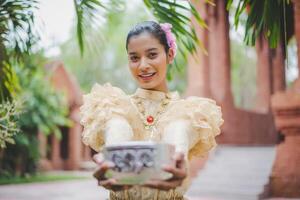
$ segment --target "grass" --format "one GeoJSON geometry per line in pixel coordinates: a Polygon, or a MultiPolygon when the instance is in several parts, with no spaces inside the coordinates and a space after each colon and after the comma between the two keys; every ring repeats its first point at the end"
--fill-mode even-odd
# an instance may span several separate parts
{"type": "Polygon", "coordinates": [[[69,180],[87,179],[87,177],[75,175],[67,175],[63,174],[59,175],[49,174],[39,174],[35,175],[26,177],[12,177],[8,178],[0,177],[0,185],[15,184],[27,183],[44,182],[62,181],[69,180]]]}

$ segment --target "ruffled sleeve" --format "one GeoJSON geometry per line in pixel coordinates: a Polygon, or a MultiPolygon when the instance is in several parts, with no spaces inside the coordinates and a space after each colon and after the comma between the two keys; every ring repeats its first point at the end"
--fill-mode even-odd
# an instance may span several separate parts
{"type": "Polygon", "coordinates": [[[83,96],[83,104],[80,108],[81,119],[80,122],[83,125],[82,140],[84,144],[88,145],[96,151],[100,151],[105,142],[105,135],[104,133],[107,128],[106,126],[108,121],[115,117],[123,118],[121,119],[125,120],[129,120],[130,116],[128,114],[131,108],[130,101],[129,97],[119,88],[113,87],[108,83],[104,84],[105,85],[96,84],[92,87],[91,92],[83,96]]]}
{"type": "Polygon", "coordinates": [[[188,127],[185,129],[187,133],[182,134],[182,137],[187,137],[188,153],[188,157],[189,159],[194,156],[203,156],[209,151],[216,146],[215,137],[220,134],[220,127],[223,123],[221,108],[217,106],[215,101],[211,99],[192,96],[185,99],[180,100],[172,105],[168,111],[165,116],[166,123],[181,120],[185,120],[188,127]]]}

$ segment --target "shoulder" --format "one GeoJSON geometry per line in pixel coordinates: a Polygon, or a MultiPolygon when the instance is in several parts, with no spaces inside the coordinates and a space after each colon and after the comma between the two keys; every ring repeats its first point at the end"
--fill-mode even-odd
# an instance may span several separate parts
{"type": "Polygon", "coordinates": [[[188,97],[179,99],[173,102],[173,106],[180,109],[189,110],[191,109],[191,111],[195,109],[195,110],[199,110],[200,109],[204,111],[210,109],[216,109],[221,111],[221,107],[217,105],[216,101],[212,99],[208,98],[201,97],[195,96],[190,96],[188,97]]]}
{"type": "Polygon", "coordinates": [[[127,113],[130,106],[130,100],[128,95],[121,89],[117,87],[113,87],[110,83],[106,83],[102,85],[97,83],[95,84],[94,84],[90,92],[84,95],[83,96],[83,103],[80,109],[82,120],[85,121],[84,119],[88,119],[94,117],[95,117],[95,115],[99,116],[100,113],[104,115],[110,116],[111,113],[116,113],[124,115],[127,113]]]}
{"type": "Polygon", "coordinates": [[[121,89],[117,87],[113,87],[110,83],[108,83],[101,85],[97,83],[93,85],[93,86],[90,92],[84,95],[83,96],[83,103],[80,109],[80,115],[81,117],[80,122],[82,126],[83,124],[82,140],[85,144],[90,146],[97,151],[99,151],[101,146],[104,144],[104,135],[103,133],[107,123],[112,119],[117,117],[121,117],[126,120],[131,120],[130,115],[132,108],[128,95],[121,89]]]}
{"type": "Polygon", "coordinates": [[[201,97],[195,96],[190,96],[184,99],[181,99],[181,102],[178,103],[180,104],[192,106],[209,105],[216,105],[216,101],[212,99],[208,98],[201,97]]]}
{"type": "Polygon", "coordinates": [[[175,121],[179,119],[183,119],[188,122],[187,126],[190,128],[188,133],[189,143],[189,152],[188,157],[199,156],[205,155],[211,149],[216,146],[215,137],[221,133],[221,126],[224,121],[222,117],[221,107],[217,105],[216,101],[212,99],[194,96],[191,96],[184,99],[181,99],[175,102],[168,113],[167,120],[171,121],[175,121]]]}
{"type": "Polygon", "coordinates": [[[97,83],[93,85],[91,91],[83,96],[83,100],[84,104],[91,103],[104,104],[128,102],[129,98],[127,94],[120,88],[112,86],[110,83],[106,83],[102,85],[97,83]]]}
{"type": "Polygon", "coordinates": [[[110,83],[106,83],[102,85],[98,83],[97,83],[92,86],[91,92],[83,96],[92,95],[105,96],[118,97],[122,97],[127,96],[124,91],[120,88],[112,86],[110,83]]]}
{"type": "Polygon", "coordinates": [[[187,119],[193,123],[197,123],[201,121],[205,121],[208,122],[216,127],[219,127],[223,122],[221,108],[216,102],[215,100],[208,98],[194,96],[190,96],[184,99],[179,99],[175,101],[173,101],[167,113],[168,118],[174,119],[178,118],[182,118],[187,119]]]}

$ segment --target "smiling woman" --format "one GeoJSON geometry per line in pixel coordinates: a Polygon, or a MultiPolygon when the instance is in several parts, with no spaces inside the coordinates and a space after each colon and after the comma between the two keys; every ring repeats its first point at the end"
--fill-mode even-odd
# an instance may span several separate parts
{"type": "Polygon", "coordinates": [[[129,58],[129,67],[132,74],[141,88],[157,90],[167,92],[167,84],[165,79],[167,71],[167,64],[170,64],[174,58],[174,54],[172,50],[168,51],[168,54],[165,53],[164,47],[155,37],[148,33],[144,33],[136,36],[131,36],[127,45],[129,58]]]}
{"type": "Polygon", "coordinates": [[[128,53],[129,59],[129,65],[131,72],[133,76],[136,80],[141,88],[148,89],[156,90],[166,92],[168,91],[166,80],[167,65],[172,63],[176,54],[176,50],[175,39],[174,35],[170,31],[171,26],[167,24],[160,25],[154,22],[149,21],[138,25],[133,29],[129,33],[127,37],[126,44],[126,48],[128,53]]]}
{"type": "Polygon", "coordinates": [[[84,95],[84,103],[81,109],[81,122],[84,127],[83,134],[83,142],[99,152],[94,158],[95,162],[99,165],[94,175],[98,179],[98,184],[110,190],[110,199],[116,200],[131,199],[141,200],[146,199],[184,199],[183,195],[189,184],[189,173],[188,160],[193,156],[204,156],[216,145],[215,136],[219,134],[223,121],[220,107],[213,100],[199,97],[189,97],[185,99],[180,98],[177,91],[172,92],[168,91],[166,76],[168,65],[172,63],[176,54],[176,47],[175,38],[172,33],[170,24],[161,24],[151,21],[147,21],[138,24],[129,32],[126,42],[126,47],[128,55],[128,62],[131,73],[139,87],[133,95],[126,95],[120,88],[112,87],[109,83],[102,85],[96,84],[92,89],[91,93],[84,95]],[[175,165],[162,166],[163,170],[172,174],[172,178],[165,180],[151,180],[141,185],[116,185],[118,180],[105,177],[106,171],[114,167],[111,163],[103,159],[101,150],[103,145],[121,144],[127,141],[150,141],[173,144],[176,152],[173,156],[175,165]]]}

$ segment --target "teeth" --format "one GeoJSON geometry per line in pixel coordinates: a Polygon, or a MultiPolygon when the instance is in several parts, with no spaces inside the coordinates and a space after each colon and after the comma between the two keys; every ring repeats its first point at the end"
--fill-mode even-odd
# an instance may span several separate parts
{"type": "Polygon", "coordinates": [[[153,73],[149,74],[145,74],[139,76],[145,77],[149,77],[155,74],[156,73],[153,73]]]}

